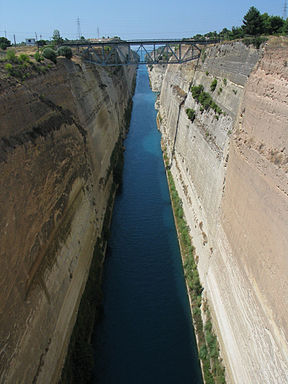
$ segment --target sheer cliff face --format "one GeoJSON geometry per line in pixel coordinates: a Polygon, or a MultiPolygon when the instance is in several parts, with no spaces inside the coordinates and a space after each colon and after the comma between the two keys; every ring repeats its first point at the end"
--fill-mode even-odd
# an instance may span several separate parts
{"type": "Polygon", "coordinates": [[[163,80],[167,67],[167,65],[166,65],[162,64],[164,65],[149,65],[148,69],[149,69],[150,86],[151,86],[153,92],[160,92],[163,80]]]}
{"type": "Polygon", "coordinates": [[[272,40],[261,52],[237,43],[208,48],[196,68],[194,63],[181,67],[168,66],[161,88],[158,122],[163,135],[162,140],[173,158],[172,171],[180,193],[196,251],[200,276],[213,313],[214,324],[219,338],[226,369],[228,382],[243,383],[287,383],[288,361],[287,287],[288,281],[287,243],[288,223],[288,186],[287,181],[288,103],[287,94],[288,84],[287,41],[272,40]],[[212,110],[202,112],[189,91],[189,85],[202,85],[224,112],[217,118],[212,110]],[[196,118],[192,124],[185,111],[188,107],[196,110],[196,118]],[[210,86],[213,78],[217,78],[217,87],[213,93],[210,86]]]}
{"type": "Polygon", "coordinates": [[[71,61],[63,59],[46,74],[26,81],[22,84],[12,80],[3,80],[0,89],[0,126],[1,130],[0,175],[1,180],[0,193],[0,314],[1,318],[0,337],[0,382],[50,383],[56,380],[61,369],[83,289],[85,285],[96,238],[101,232],[103,218],[113,182],[110,167],[110,157],[119,136],[125,133],[125,110],[132,92],[135,69],[102,69],[82,62],[78,59],[71,61]]]}

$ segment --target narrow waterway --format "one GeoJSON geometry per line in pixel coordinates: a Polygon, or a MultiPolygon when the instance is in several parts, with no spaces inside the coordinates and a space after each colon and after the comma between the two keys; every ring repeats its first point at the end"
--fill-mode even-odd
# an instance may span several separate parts
{"type": "Polygon", "coordinates": [[[116,200],[113,215],[109,248],[105,264],[103,288],[104,294],[104,318],[96,330],[96,382],[102,384],[198,384],[202,382],[194,334],[178,244],[160,146],[160,136],[156,126],[155,96],[150,89],[147,68],[140,66],[137,75],[137,81],[129,134],[125,142],[126,147],[122,189],[116,200]]]}

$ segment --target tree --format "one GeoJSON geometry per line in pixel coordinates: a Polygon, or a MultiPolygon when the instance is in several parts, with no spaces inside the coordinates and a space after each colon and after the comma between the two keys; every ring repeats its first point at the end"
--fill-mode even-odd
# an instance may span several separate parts
{"type": "Polygon", "coordinates": [[[54,29],[52,40],[53,38],[53,41],[57,44],[61,44],[63,42],[63,38],[60,35],[60,31],[56,29],[55,31],[54,29]]]}
{"type": "Polygon", "coordinates": [[[266,13],[265,13],[261,15],[263,27],[263,33],[268,34],[277,34],[283,32],[285,33],[285,20],[279,16],[270,16],[266,13]]]}
{"type": "Polygon", "coordinates": [[[212,32],[209,32],[204,35],[206,38],[210,39],[214,39],[218,38],[218,35],[216,31],[212,32]]]}
{"type": "Polygon", "coordinates": [[[280,16],[272,16],[270,17],[271,33],[274,34],[281,33],[285,22],[284,21],[280,16]]]}
{"type": "Polygon", "coordinates": [[[40,39],[42,40],[38,40],[37,43],[39,47],[41,47],[47,44],[46,41],[47,40],[40,39]]]}
{"type": "Polygon", "coordinates": [[[230,35],[232,40],[234,39],[238,39],[243,38],[245,33],[244,32],[243,28],[242,27],[238,27],[232,26],[232,30],[230,35]]]}
{"type": "Polygon", "coordinates": [[[193,36],[193,39],[198,40],[205,40],[205,37],[201,34],[195,34],[197,35],[193,36]]]}
{"type": "Polygon", "coordinates": [[[0,48],[4,50],[6,50],[6,48],[11,46],[11,42],[6,38],[4,37],[0,37],[0,48]]]}
{"type": "Polygon", "coordinates": [[[252,6],[248,11],[244,17],[243,22],[244,25],[243,28],[246,34],[251,35],[259,35],[264,32],[263,31],[263,21],[260,13],[259,10],[252,6]]]}
{"type": "Polygon", "coordinates": [[[263,32],[265,34],[271,34],[271,29],[270,16],[267,14],[269,13],[265,13],[261,15],[262,20],[263,32]]]}
{"type": "Polygon", "coordinates": [[[222,28],[224,29],[219,33],[221,34],[219,34],[221,38],[225,39],[229,39],[229,38],[231,31],[226,28],[222,28]]]}
{"type": "Polygon", "coordinates": [[[288,17],[284,23],[282,32],[287,35],[288,33],[288,17]]]}

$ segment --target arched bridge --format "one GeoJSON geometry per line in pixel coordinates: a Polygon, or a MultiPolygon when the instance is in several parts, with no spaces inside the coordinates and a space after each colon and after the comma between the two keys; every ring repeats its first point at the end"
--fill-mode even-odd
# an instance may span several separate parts
{"type": "Polygon", "coordinates": [[[209,44],[214,44],[219,41],[213,40],[207,40],[203,41],[188,39],[175,39],[153,40],[131,40],[127,41],[119,39],[84,41],[68,42],[63,44],[77,49],[77,51],[83,55],[86,60],[92,63],[103,66],[121,66],[126,65],[151,64],[179,64],[200,58],[202,46],[209,44]]]}

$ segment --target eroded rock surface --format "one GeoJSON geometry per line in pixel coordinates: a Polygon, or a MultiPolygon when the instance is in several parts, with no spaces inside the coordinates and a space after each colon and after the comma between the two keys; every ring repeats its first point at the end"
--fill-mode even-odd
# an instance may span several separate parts
{"type": "Polygon", "coordinates": [[[135,69],[121,68],[103,70],[76,58],[72,61],[59,59],[57,65],[52,67],[45,75],[37,76],[21,83],[12,79],[1,81],[0,94],[0,177],[1,181],[0,206],[0,364],[0,382],[15,383],[51,383],[56,381],[59,377],[76,316],[79,303],[87,278],[96,239],[101,234],[103,219],[113,180],[111,169],[111,155],[118,139],[125,134],[125,111],[132,95],[135,69]]]}
{"type": "Polygon", "coordinates": [[[288,207],[287,153],[288,131],[288,93],[287,40],[276,39],[268,42],[263,49],[248,48],[240,43],[226,44],[208,48],[197,64],[191,63],[184,66],[168,66],[162,85],[159,101],[158,123],[162,134],[162,140],[170,157],[171,169],[179,193],[183,201],[183,207],[196,251],[199,271],[212,312],[214,326],[221,345],[221,352],[226,367],[227,381],[232,383],[282,383],[288,381],[288,343],[287,302],[288,266],[287,259],[288,207]],[[224,113],[218,115],[211,110],[205,111],[193,98],[189,88],[201,84],[224,113]],[[187,108],[196,110],[196,118],[192,124],[185,112],[187,108]],[[217,88],[212,92],[210,87],[213,79],[217,79],[217,88]]]}

